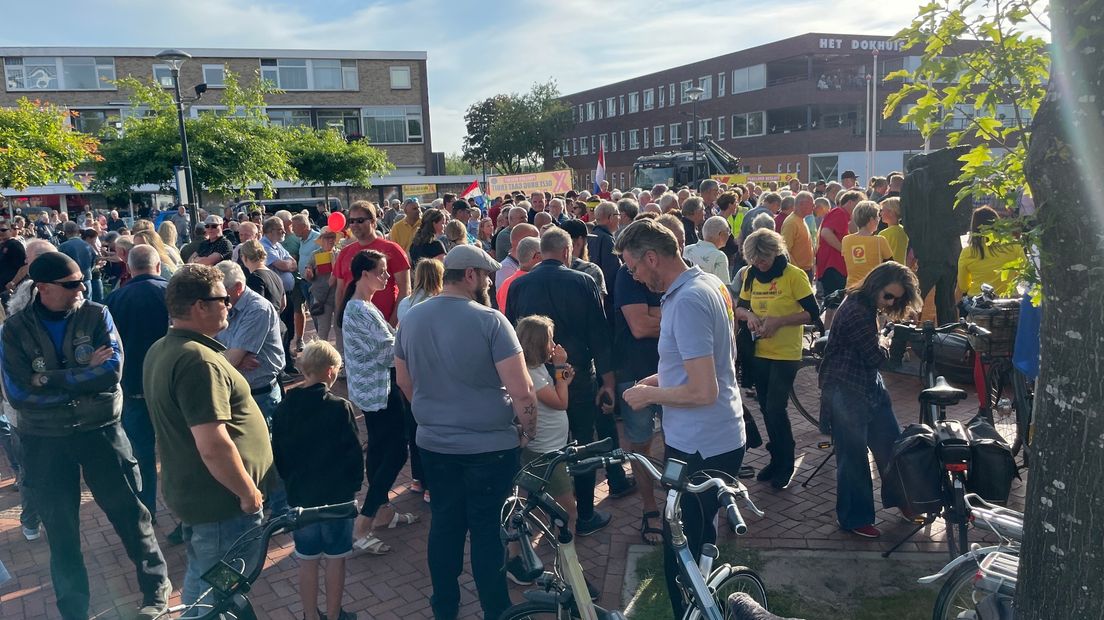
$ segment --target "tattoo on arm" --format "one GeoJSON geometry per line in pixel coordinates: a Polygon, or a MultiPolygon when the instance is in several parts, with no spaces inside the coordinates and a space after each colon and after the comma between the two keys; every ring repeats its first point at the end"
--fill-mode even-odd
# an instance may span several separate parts
{"type": "Polygon", "coordinates": [[[535,416],[537,413],[537,409],[535,404],[527,404],[524,410],[526,416],[531,417],[535,416]]]}

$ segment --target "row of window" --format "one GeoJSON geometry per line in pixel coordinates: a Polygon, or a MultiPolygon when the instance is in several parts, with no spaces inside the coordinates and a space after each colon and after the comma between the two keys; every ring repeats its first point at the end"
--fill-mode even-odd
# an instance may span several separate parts
{"type": "MultiPolygon", "coordinates": [[[[421,108],[414,106],[370,106],[352,109],[269,108],[266,112],[271,124],[283,127],[303,126],[336,129],[347,137],[365,136],[373,145],[423,143],[423,125],[421,108]]],[[[129,108],[120,109],[78,110],[72,121],[75,128],[85,133],[98,134],[104,126],[140,112],[129,108]]],[[[219,106],[196,106],[192,108],[194,115],[213,114],[226,114],[226,108],[219,106]]]]}
{"type": "MultiPolygon", "coordinates": [[[[573,119],[577,122],[591,121],[636,113],[643,109],[644,111],[676,105],[676,83],[669,84],[621,95],[608,97],[603,101],[589,102],[572,107],[573,119]]],[[[704,100],[757,90],[766,87],[766,64],[753,65],[731,71],[731,83],[725,84],[729,74],[725,72],[716,73],[715,80],[713,75],[700,76],[697,80],[696,86],[704,90],[699,100],[704,100]],[[714,83],[717,89],[714,96],[714,83]]],[[[681,81],[678,85],[677,100],[680,105],[693,101],[686,91],[695,86],[695,79],[681,81]]]]}
{"type": "MultiPolygon", "coordinates": [[[[6,57],[4,63],[7,91],[42,90],[117,90],[113,83],[116,79],[115,59],[110,57],[6,57]]],[[[282,90],[295,91],[330,90],[359,90],[357,61],[332,59],[295,59],[273,58],[260,60],[261,77],[282,90]]],[[[411,89],[411,69],[407,66],[389,67],[391,90],[411,89]]],[[[221,64],[203,64],[202,68],[204,80],[210,88],[224,86],[225,67],[221,64]]],[[[166,87],[173,86],[170,67],[165,64],[154,64],[151,71],[156,82],[166,87]]]]}
{"type": "MultiPolygon", "coordinates": [[[[564,139],[561,145],[554,149],[554,156],[564,156],[587,155],[598,152],[599,147],[608,152],[626,151],[662,147],[666,146],[681,147],[683,143],[683,129],[687,141],[694,139],[693,120],[683,123],[674,123],[649,127],[611,132],[603,134],[564,139]]],[[[707,137],[717,140],[725,140],[727,135],[732,138],[741,138],[765,135],[765,111],[733,114],[729,120],[722,116],[715,119],[709,118],[698,119],[698,128],[697,135],[703,138],[707,137]]]]}

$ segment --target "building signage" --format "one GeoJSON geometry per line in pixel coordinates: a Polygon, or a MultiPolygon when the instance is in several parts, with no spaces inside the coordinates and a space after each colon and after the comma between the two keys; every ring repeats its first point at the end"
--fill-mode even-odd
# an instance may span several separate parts
{"type": "Polygon", "coordinates": [[[800,179],[799,175],[795,173],[756,173],[753,174],[712,175],[712,178],[721,183],[725,183],[729,185],[736,184],[745,184],[749,182],[759,184],[766,184],[770,182],[776,182],[780,184],[788,183],[792,179],[800,179]]]}
{"type": "Polygon", "coordinates": [[[438,193],[436,184],[411,184],[409,185],[402,185],[402,190],[403,196],[421,196],[438,193]]]}
{"type": "Polygon", "coordinates": [[[897,40],[870,39],[819,38],[819,49],[862,51],[877,51],[900,52],[904,50],[904,46],[903,41],[897,40]]]}
{"type": "Polygon", "coordinates": [[[567,192],[572,189],[572,174],[570,170],[559,170],[555,171],[529,174],[499,176],[488,177],[489,195],[497,196],[512,192],[519,192],[528,193],[534,191],[548,191],[554,194],[567,192]]]}

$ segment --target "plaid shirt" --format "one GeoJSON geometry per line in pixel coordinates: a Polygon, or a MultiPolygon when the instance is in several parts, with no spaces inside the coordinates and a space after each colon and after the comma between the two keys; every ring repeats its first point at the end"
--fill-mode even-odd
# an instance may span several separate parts
{"type": "Polygon", "coordinates": [[[853,296],[848,296],[838,309],[832,323],[827,344],[820,367],[819,382],[821,388],[830,383],[870,397],[877,391],[878,366],[888,359],[889,350],[880,345],[877,328],[877,315],[876,310],[853,296]]]}
{"type": "Polygon", "coordinates": [[[391,382],[391,369],[394,364],[394,332],[374,304],[358,299],[348,301],[345,309],[343,339],[348,378],[349,398],[361,411],[370,412],[384,410],[387,406],[391,382]]]}

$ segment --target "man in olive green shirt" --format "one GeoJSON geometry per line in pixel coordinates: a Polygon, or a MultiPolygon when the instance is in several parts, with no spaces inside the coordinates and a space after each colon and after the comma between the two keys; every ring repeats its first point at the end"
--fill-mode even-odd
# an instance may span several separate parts
{"type": "MultiPolygon", "coordinates": [[[[144,363],[144,391],[161,454],[163,493],[167,506],[183,522],[188,561],[181,601],[192,605],[207,588],[200,577],[221,558],[238,536],[261,522],[264,483],[273,461],[267,426],[244,377],[227,360],[214,336],[226,327],[229,299],[218,268],[190,263],[178,270],[167,286],[166,301],[172,325],[167,334],[150,348],[144,363]]],[[[250,557],[249,550],[243,550],[243,557],[250,557]]]]}

